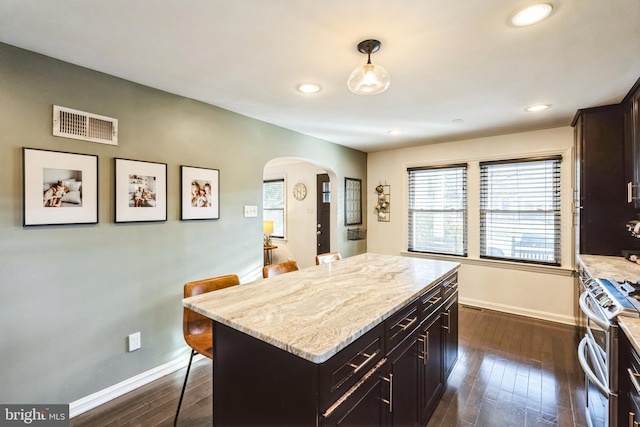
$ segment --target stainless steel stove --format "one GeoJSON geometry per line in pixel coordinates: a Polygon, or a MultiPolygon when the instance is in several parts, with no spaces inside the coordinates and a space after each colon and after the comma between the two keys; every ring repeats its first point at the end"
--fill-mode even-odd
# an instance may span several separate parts
{"type": "Polygon", "coordinates": [[[578,347],[578,359],[585,374],[586,408],[587,423],[589,427],[618,427],[617,411],[618,387],[618,343],[619,327],[617,319],[621,316],[640,317],[640,302],[635,298],[640,298],[640,285],[629,282],[618,283],[612,280],[598,278],[594,279],[581,275],[581,282],[584,290],[579,297],[580,308],[586,319],[584,336],[578,347]]]}
{"type": "Polygon", "coordinates": [[[635,317],[640,317],[640,301],[636,298],[640,298],[640,285],[626,281],[622,283],[601,278],[586,281],[584,285],[591,295],[594,301],[602,310],[602,314],[609,320],[615,320],[618,316],[635,317]]]}

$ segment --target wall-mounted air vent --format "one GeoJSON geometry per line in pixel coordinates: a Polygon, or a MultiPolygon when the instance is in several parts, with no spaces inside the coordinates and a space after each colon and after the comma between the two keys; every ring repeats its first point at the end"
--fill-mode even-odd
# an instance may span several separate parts
{"type": "Polygon", "coordinates": [[[71,109],[54,105],[53,112],[53,135],[63,137],[113,145],[118,145],[117,137],[118,121],[117,119],[71,109]]]}

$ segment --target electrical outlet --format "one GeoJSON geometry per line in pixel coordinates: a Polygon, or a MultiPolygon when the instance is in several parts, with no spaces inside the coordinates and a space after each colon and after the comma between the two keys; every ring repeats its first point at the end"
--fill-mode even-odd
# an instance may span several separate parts
{"type": "Polygon", "coordinates": [[[138,349],[141,348],[141,335],[140,331],[132,334],[131,333],[128,337],[128,351],[130,352],[138,349]]]}
{"type": "Polygon", "coordinates": [[[257,217],[258,211],[258,207],[254,205],[245,205],[244,208],[244,216],[245,218],[252,217],[257,217]]]}

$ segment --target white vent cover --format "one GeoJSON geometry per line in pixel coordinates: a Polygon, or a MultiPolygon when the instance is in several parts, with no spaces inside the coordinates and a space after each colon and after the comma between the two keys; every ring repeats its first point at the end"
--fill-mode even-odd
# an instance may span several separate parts
{"type": "Polygon", "coordinates": [[[63,137],[113,145],[118,145],[117,136],[118,120],[113,118],[103,116],[54,105],[53,108],[53,135],[63,137]]]}

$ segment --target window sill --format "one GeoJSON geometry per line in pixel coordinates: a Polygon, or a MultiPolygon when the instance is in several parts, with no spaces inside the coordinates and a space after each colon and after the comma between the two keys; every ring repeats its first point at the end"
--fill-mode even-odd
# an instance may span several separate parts
{"type": "Polygon", "coordinates": [[[572,276],[575,270],[562,267],[559,267],[522,263],[485,259],[481,259],[447,255],[431,254],[423,254],[414,252],[402,251],[401,255],[420,258],[424,258],[458,262],[464,265],[474,265],[488,267],[532,272],[537,273],[552,274],[562,276],[572,276]]]}

